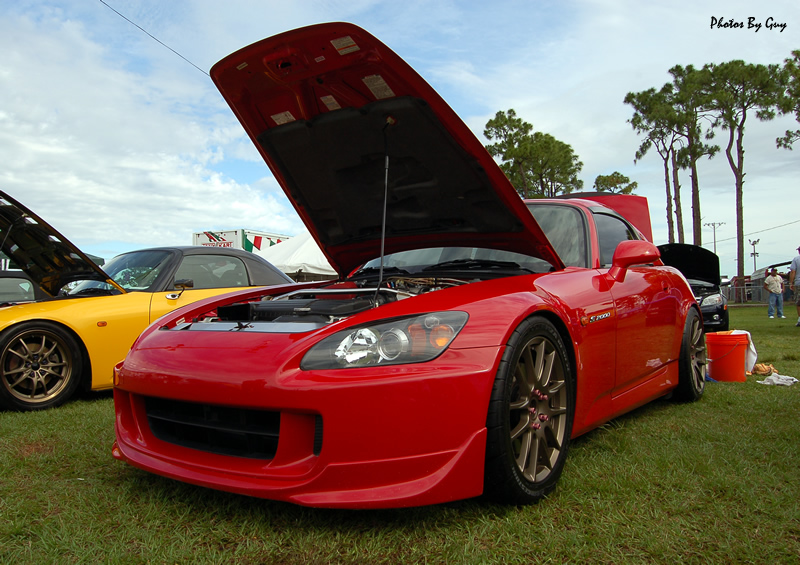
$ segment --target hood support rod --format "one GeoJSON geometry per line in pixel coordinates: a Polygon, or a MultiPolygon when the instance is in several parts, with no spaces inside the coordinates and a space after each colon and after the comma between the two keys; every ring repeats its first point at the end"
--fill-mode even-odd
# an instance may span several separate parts
{"type": "Polygon", "coordinates": [[[387,129],[397,122],[392,116],[387,116],[385,124],[382,129],[384,145],[385,163],[384,190],[381,231],[380,254],[380,262],[379,275],[373,300],[377,307],[377,299],[380,288],[383,282],[386,230],[388,199],[389,158],[388,140],[387,129]]]}

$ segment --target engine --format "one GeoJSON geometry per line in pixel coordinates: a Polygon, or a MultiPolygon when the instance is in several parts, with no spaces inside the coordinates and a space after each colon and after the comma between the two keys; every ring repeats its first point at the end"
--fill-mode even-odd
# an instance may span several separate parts
{"type": "Polygon", "coordinates": [[[319,326],[327,324],[384,304],[453,286],[465,284],[465,281],[456,279],[395,277],[386,280],[380,289],[365,287],[339,287],[335,286],[300,290],[276,297],[267,297],[257,302],[235,303],[217,308],[216,317],[207,321],[220,322],[246,322],[303,323],[319,326]]]}

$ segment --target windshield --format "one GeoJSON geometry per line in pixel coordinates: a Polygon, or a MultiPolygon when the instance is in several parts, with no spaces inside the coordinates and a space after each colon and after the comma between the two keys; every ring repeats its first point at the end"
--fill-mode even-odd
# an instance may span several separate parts
{"type": "MultiPolygon", "coordinates": [[[[433,270],[452,271],[479,271],[492,272],[503,271],[503,275],[535,272],[539,273],[551,270],[552,266],[547,262],[541,259],[517,253],[492,249],[465,247],[436,247],[405,251],[387,255],[384,259],[384,269],[414,273],[418,273],[424,270],[428,275],[433,270]]],[[[380,257],[366,263],[355,275],[380,268],[380,257]]]]}
{"type": "MultiPolygon", "coordinates": [[[[148,291],[164,268],[171,254],[165,251],[138,251],[117,256],[103,266],[103,270],[118,284],[126,290],[137,291],[148,291]]],[[[68,293],[72,295],[90,292],[95,290],[108,291],[117,291],[112,286],[104,282],[87,280],[81,282],[68,293]]]]}

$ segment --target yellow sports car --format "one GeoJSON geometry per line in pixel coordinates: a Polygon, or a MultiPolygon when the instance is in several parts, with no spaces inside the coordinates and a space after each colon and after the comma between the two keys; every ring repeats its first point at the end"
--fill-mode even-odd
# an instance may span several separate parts
{"type": "Polygon", "coordinates": [[[0,191],[0,240],[3,253],[35,282],[48,296],[41,301],[0,303],[0,407],[18,410],[38,410],[61,405],[81,387],[94,390],[112,388],[113,366],[123,359],[137,336],[157,318],[183,305],[244,287],[292,283],[290,279],[264,259],[252,253],[238,249],[196,246],[145,249],[119,255],[100,268],[83,253],[45,222],[10,196],[0,191]]]}

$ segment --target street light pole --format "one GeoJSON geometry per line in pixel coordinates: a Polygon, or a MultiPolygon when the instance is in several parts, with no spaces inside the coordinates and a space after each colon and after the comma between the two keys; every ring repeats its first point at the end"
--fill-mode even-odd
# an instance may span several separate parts
{"type": "Polygon", "coordinates": [[[720,226],[725,224],[725,222],[709,222],[711,223],[706,223],[703,225],[707,226],[712,227],[713,231],[714,251],[715,255],[717,253],[716,246],[716,227],[720,226]]]}
{"type": "Polygon", "coordinates": [[[757,269],[756,264],[756,259],[758,255],[758,254],[755,249],[756,249],[756,245],[759,243],[760,239],[756,239],[758,240],[748,240],[750,244],[751,244],[753,248],[753,253],[752,251],[751,255],[753,258],[754,263],[754,267],[753,271],[754,273],[757,269]]]}

